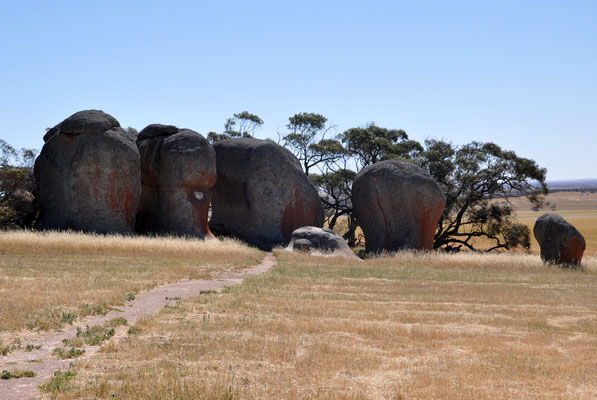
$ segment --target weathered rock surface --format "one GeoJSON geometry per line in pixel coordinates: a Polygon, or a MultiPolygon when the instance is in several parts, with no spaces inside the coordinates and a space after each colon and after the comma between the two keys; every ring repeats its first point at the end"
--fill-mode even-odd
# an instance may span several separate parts
{"type": "Polygon", "coordinates": [[[99,110],[85,110],[74,114],[48,131],[44,137],[45,143],[40,154],[35,163],[34,171],[39,188],[41,212],[38,227],[46,229],[69,229],[103,233],[131,233],[135,225],[135,218],[140,192],[140,176],[139,153],[133,137],[123,129],[115,118],[99,110]]]}
{"type": "Polygon", "coordinates": [[[295,229],[304,226],[323,226],[323,209],[316,189],[304,174],[298,161],[291,152],[273,142],[249,138],[222,140],[213,145],[216,152],[217,166],[217,182],[213,189],[211,227],[214,233],[237,237],[259,248],[268,250],[277,245],[286,245],[295,229]]]}
{"type": "Polygon", "coordinates": [[[211,197],[211,190],[216,181],[216,162],[214,149],[204,137],[195,131],[165,125],[153,124],[140,131],[137,141],[141,158],[141,172],[142,192],[137,219],[137,231],[144,232],[192,236],[203,238],[213,238],[208,226],[208,214],[211,197]]]}
{"type": "Polygon", "coordinates": [[[291,250],[301,252],[308,252],[312,249],[313,245],[309,240],[305,239],[298,239],[292,243],[292,248],[289,249],[291,250]]]}
{"type": "Polygon", "coordinates": [[[296,229],[292,234],[291,239],[287,249],[297,251],[317,250],[335,255],[342,255],[354,258],[359,258],[350,248],[344,239],[331,229],[327,228],[322,228],[311,226],[307,226],[296,229]],[[306,246],[308,242],[311,246],[306,246]]]}
{"type": "Polygon", "coordinates": [[[404,161],[390,160],[376,163],[361,170],[353,182],[353,201],[354,213],[364,232],[367,252],[394,251],[404,249],[433,250],[433,241],[438,221],[445,207],[445,196],[436,181],[420,167],[404,161]]]}
{"type": "Polygon", "coordinates": [[[534,235],[540,245],[541,253],[541,258],[546,262],[561,264],[580,264],[586,247],[586,243],[584,238],[576,228],[559,215],[547,213],[538,218],[534,226],[534,235]]]}

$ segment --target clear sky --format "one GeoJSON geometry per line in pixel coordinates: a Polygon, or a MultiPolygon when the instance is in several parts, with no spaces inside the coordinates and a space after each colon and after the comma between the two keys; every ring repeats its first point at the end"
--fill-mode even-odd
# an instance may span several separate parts
{"type": "Polygon", "coordinates": [[[597,178],[597,1],[562,0],[558,1],[323,1],[53,1],[0,0],[0,137],[18,147],[42,148],[44,130],[79,110],[94,108],[109,112],[124,125],[140,129],[151,123],[173,124],[203,133],[222,130],[226,118],[243,109],[261,116],[265,123],[257,137],[275,137],[277,131],[284,133],[288,117],[298,112],[321,112],[341,131],[373,121],[383,127],[404,129],[412,139],[443,138],[460,145],[473,140],[492,141],[548,168],[548,179],[597,178]]]}

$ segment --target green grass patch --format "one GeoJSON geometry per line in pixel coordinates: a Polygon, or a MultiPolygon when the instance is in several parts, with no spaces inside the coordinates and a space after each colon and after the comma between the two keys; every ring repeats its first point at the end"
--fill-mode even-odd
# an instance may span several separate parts
{"type": "Polygon", "coordinates": [[[62,371],[60,370],[55,372],[53,377],[49,380],[43,384],[39,386],[39,389],[44,392],[48,392],[53,393],[63,391],[69,391],[74,390],[79,387],[72,385],[72,380],[76,375],[76,371],[71,370],[62,371]]]}
{"type": "Polygon", "coordinates": [[[53,354],[59,358],[64,359],[69,359],[78,357],[85,353],[85,349],[79,349],[73,346],[69,349],[63,348],[58,347],[54,349],[53,354]]]}
{"type": "Polygon", "coordinates": [[[6,370],[3,370],[0,374],[0,378],[5,380],[12,379],[16,379],[28,377],[35,377],[36,375],[34,371],[28,370],[14,370],[10,371],[6,370]]]}

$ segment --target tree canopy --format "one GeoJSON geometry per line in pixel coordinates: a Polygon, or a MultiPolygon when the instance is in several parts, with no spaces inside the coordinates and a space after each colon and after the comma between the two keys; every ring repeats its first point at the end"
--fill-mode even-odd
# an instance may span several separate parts
{"type": "Polygon", "coordinates": [[[517,247],[530,248],[530,232],[527,226],[514,222],[511,198],[524,196],[537,208],[543,207],[548,188],[545,183],[546,169],[539,167],[535,161],[517,156],[514,152],[505,150],[493,143],[472,142],[462,146],[455,146],[449,142],[437,140],[426,140],[425,149],[417,161],[435,178],[442,188],[446,196],[446,208],[440,220],[435,238],[434,247],[456,250],[463,248],[474,250],[478,248],[474,238],[484,238],[492,244],[485,250],[511,249],[517,247]]]}
{"type": "Polygon", "coordinates": [[[326,128],[327,118],[320,114],[310,113],[299,113],[289,118],[289,122],[286,127],[291,131],[287,135],[283,137],[284,146],[291,150],[300,161],[306,174],[309,175],[311,169],[316,166],[328,163],[333,162],[342,156],[344,149],[339,140],[325,138],[331,127],[326,128]]]}
{"type": "Polygon", "coordinates": [[[439,222],[434,247],[452,251],[464,249],[477,250],[481,248],[477,239],[482,238],[485,251],[508,250],[517,247],[530,248],[530,231],[527,226],[515,222],[511,198],[525,196],[537,210],[544,206],[547,189],[545,182],[546,170],[538,166],[535,161],[517,156],[515,152],[506,150],[493,143],[473,142],[460,146],[441,140],[427,140],[422,144],[409,138],[404,130],[380,127],[372,123],[364,127],[351,128],[342,133],[329,147],[321,146],[316,136],[325,126],[327,119],[319,114],[308,114],[302,113],[290,118],[289,128],[292,132],[284,138],[284,144],[297,155],[306,173],[315,165],[319,165],[320,173],[309,175],[312,182],[318,187],[326,215],[327,224],[333,228],[341,217],[347,217],[349,229],[346,236],[351,245],[356,244],[355,229],[358,223],[353,217],[351,197],[352,182],[359,169],[380,161],[390,159],[402,159],[418,164],[427,170],[441,186],[446,196],[446,208],[439,222]]]}
{"type": "Polygon", "coordinates": [[[422,151],[422,146],[417,142],[409,139],[405,131],[401,129],[391,129],[380,127],[372,123],[363,128],[353,128],[349,129],[342,134],[342,142],[345,146],[347,152],[353,156],[357,164],[361,168],[379,161],[387,159],[400,158],[410,159],[415,154],[422,151]]]}
{"type": "Polygon", "coordinates": [[[207,136],[209,141],[213,143],[218,141],[232,138],[247,137],[253,137],[254,133],[263,126],[263,120],[258,116],[247,111],[243,111],[239,113],[236,113],[230,118],[226,120],[223,133],[209,132],[207,136]]]}
{"type": "Polygon", "coordinates": [[[5,141],[0,139],[0,227],[5,228],[9,228],[27,226],[32,223],[37,211],[37,204],[34,198],[35,184],[32,169],[37,154],[36,150],[21,148],[23,149],[17,150],[5,141]]]}

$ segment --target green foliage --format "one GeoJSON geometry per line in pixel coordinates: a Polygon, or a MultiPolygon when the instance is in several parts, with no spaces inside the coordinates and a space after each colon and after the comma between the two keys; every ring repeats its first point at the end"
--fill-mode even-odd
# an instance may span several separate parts
{"type": "Polygon", "coordinates": [[[0,374],[0,378],[4,380],[13,379],[17,379],[25,377],[35,377],[36,375],[34,371],[28,370],[12,370],[14,371],[3,370],[0,374]]]}
{"type": "Polygon", "coordinates": [[[127,332],[129,336],[130,335],[135,335],[141,332],[141,328],[136,325],[134,325],[129,328],[127,332]]]}
{"type": "Polygon", "coordinates": [[[34,197],[35,187],[35,183],[32,169],[36,155],[36,150],[24,149],[17,150],[3,140],[0,140],[0,228],[14,228],[31,226],[38,212],[38,207],[34,197]]]}
{"type": "Polygon", "coordinates": [[[290,131],[287,135],[283,137],[284,145],[298,158],[302,165],[305,172],[308,176],[311,169],[316,166],[322,167],[339,159],[344,153],[344,148],[338,139],[325,139],[326,135],[332,127],[326,128],[327,118],[320,114],[312,113],[299,113],[289,118],[289,122],[287,127],[290,131]]]}
{"type": "Polygon", "coordinates": [[[212,131],[207,134],[207,139],[211,142],[209,143],[214,143],[218,141],[229,139],[231,138],[231,136],[226,134],[221,134],[212,131]]]}
{"type": "Polygon", "coordinates": [[[361,168],[382,160],[400,158],[411,159],[424,149],[417,141],[409,140],[405,131],[400,129],[389,129],[377,126],[373,123],[363,128],[353,128],[349,129],[342,134],[342,142],[346,147],[346,151],[354,158],[356,162],[361,168]]]}
{"type": "Polygon", "coordinates": [[[132,127],[129,127],[125,129],[129,134],[135,137],[137,137],[139,133],[138,130],[132,127]]]}
{"type": "Polygon", "coordinates": [[[75,371],[71,370],[62,371],[60,370],[55,372],[53,377],[45,383],[39,386],[39,389],[44,392],[51,392],[68,391],[73,390],[77,388],[71,384],[72,379],[77,375],[75,371]]]}
{"type": "Polygon", "coordinates": [[[228,118],[225,123],[224,132],[220,134],[215,132],[209,132],[207,136],[208,140],[212,143],[222,140],[241,137],[253,137],[254,133],[263,125],[263,120],[258,116],[247,111],[234,114],[233,118],[228,118]]]}
{"type": "MultiPolygon", "coordinates": [[[[106,340],[110,339],[115,333],[114,327],[117,326],[122,325],[122,321],[118,320],[115,325],[110,322],[105,324],[91,327],[87,326],[85,330],[78,328],[76,337],[71,339],[64,339],[63,343],[68,346],[81,347],[83,343],[91,346],[95,346],[99,345],[106,340]]],[[[124,320],[124,324],[126,324],[126,319],[122,318],[124,320]]]]}
{"type": "Polygon", "coordinates": [[[517,247],[530,248],[530,232],[527,227],[513,222],[513,209],[510,201],[512,197],[526,196],[533,206],[539,208],[543,207],[547,190],[545,182],[546,170],[538,166],[535,161],[519,157],[514,152],[504,150],[493,143],[474,142],[458,147],[446,141],[426,140],[424,150],[416,161],[430,172],[442,188],[446,196],[446,208],[439,222],[438,229],[435,239],[435,248],[442,247],[449,250],[459,250],[464,247],[472,250],[476,250],[472,239],[482,237],[492,240],[493,244],[487,251],[502,249],[508,250],[517,247]]]}
{"type": "Polygon", "coordinates": [[[465,248],[476,250],[473,238],[485,238],[493,242],[489,250],[507,250],[517,247],[530,248],[530,230],[525,226],[514,222],[510,197],[526,196],[535,209],[543,208],[547,191],[545,182],[546,170],[540,167],[532,160],[519,157],[513,152],[504,150],[492,143],[473,142],[463,146],[455,146],[446,141],[430,140],[425,141],[425,146],[409,138],[404,130],[379,127],[373,123],[363,127],[349,129],[334,139],[324,139],[321,134],[328,119],[320,114],[300,113],[290,118],[287,126],[290,131],[284,138],[284,145],[296,155],[311,180],[318,189],[323,204],[328,225],[333,228],[341,216],[348,217],[349,230],[345,236],[351,246],[356,243],[355,232],[357,224],[352,214],[351,187],[357,170],[376,162],[388,159],[403,159],[421,165],[438,181],[446,196],[446,208],[440,220],[435,240],[435,247],[450,250],[458,250],[465,248]],[[321,173],[309,175],[309,169],[317,165],[321,173]]]}
{"type": "Polygon", "coordinates": [[[69,349],[58,347],[53,350],[53,355],[54,355],[61,359],[69,359],[78,357],[85,353],[85,349],[79,349],[73,346],[69,349]]]}
{"type": "Polygon", "coordinates": [[[352,183],[357,173],[349,169],[340,168],[336,170],[331,170],[323,174],[309,176],[311,181],[320,191],[320,196],[326,212],[327,223],[330,228],[333,229],[339,217],[344,216],[350,216],[352,213],[351,191],[352,183]]]}

